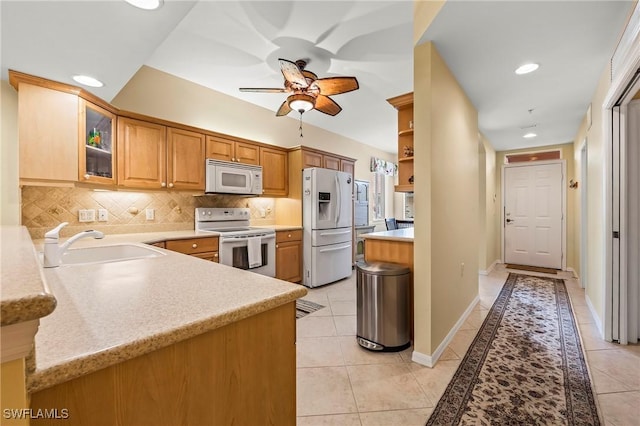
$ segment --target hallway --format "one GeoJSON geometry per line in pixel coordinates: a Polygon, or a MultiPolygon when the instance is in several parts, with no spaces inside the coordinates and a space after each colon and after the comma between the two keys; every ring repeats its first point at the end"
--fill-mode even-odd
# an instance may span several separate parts
{"type": "MultiPolygon", "coordinates": [[[[311,289],[305,299],[321,304],[326,307],[297,320],[297,403],[298,425],[424,425],[431,412],[451,379],[505,281],[509,273],[499,264],[495,271],[486,276],[480,275],[479,291],[480,301],[433,369],[411,362],[411,348],[399,353],[373,353],[358,346],[355,339],[356,327],[356,286],[355,273],[349,278],[327,286],[311,289]]],[[[624,426],[637,424],[640,413],[640,349],[638,345],[624,347],[601,340],[585,301],[584,294],[576,279],[568,279],[566,283],[582,338],[597,397],[600,413],[605,425],[624,426]]]]}

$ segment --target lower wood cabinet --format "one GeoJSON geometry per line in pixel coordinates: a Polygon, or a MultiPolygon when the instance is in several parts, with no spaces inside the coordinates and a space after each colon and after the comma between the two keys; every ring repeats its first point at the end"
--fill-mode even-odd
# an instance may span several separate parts
{"type": "Polygon", "coordinates": [[[294,282],[302,282],[302,230],[294,230],[292,231],[276,231],[276,278],[287,281],[294,282]]]}
{"type": "Polygon", "coordinates": [[[165,242],[165,248],[174,251],[215,262],[219,262],[219,252],[218,254],[219,241],[219,237],[206,237],[204,238],[195,238],[176,240],[169,240],[165,242]]]}
{"type": "Polygon", "coordinates": [[[30,419],[32,425],[140,425],[269,425],[296,426],[296,345],[295,302],[289,303],[128,360],[124,360],[100,370],[31,394],[30,406],[33,411],[67,408],[70,416],[63,420],[44,417],[30,419]]]}

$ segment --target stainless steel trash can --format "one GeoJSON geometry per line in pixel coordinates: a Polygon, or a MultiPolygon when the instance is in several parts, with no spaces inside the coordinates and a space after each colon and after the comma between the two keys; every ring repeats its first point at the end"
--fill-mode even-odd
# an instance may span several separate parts
{"type": "Polygon", "coordinates": [[[410,272],[409,268],[401,265],[388,263],[366,263],[361,261],[356,263],[357,285],[357,341],[362,347],[376,351],[400,351],[410,346],[410,272]]]}

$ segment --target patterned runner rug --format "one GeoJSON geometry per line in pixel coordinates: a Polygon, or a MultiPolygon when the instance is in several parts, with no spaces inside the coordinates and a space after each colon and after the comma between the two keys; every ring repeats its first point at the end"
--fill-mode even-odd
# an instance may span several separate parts
{"type": "Polygon", "coordinates": [[[316,311],[325,307],[325,306],[307,300],[301,299],[296,299],[296,319],[302,318],[308,314],[316,311]]]}
{"type": "Polygon", "coordinates": [[[526,276],[512,273],[509,277],[451,381],[426,424],[429,425],[600,425],[599,419],[586,364],[565,284],[561,279],[526,276]]]}

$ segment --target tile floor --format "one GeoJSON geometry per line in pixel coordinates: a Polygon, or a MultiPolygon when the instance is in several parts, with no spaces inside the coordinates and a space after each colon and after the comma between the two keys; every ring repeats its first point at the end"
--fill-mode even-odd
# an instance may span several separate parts
{"type": "MultiPolygon", "coordinates": [[[[375,353],[361,348],[356,342],[356,288],[355,273],[349,278],[333,284],[310,290],[305,299],[322,304],[325,308],[297,320],[297,422],[298,426],[321,425],[360,426],[423,425],[444,391],[507,277],[509,272],[501,264],[492,273],[479,279],[479,302],[433,369],[411,362],[411,349],[398,353],[375,353]]],[[[568,279],[567,284],[584,343],[601,413],[607,426],[640,425],[640,346],[621,346],[601,340],[585,301],[584,294],[576,279],[568,279]]]]}

